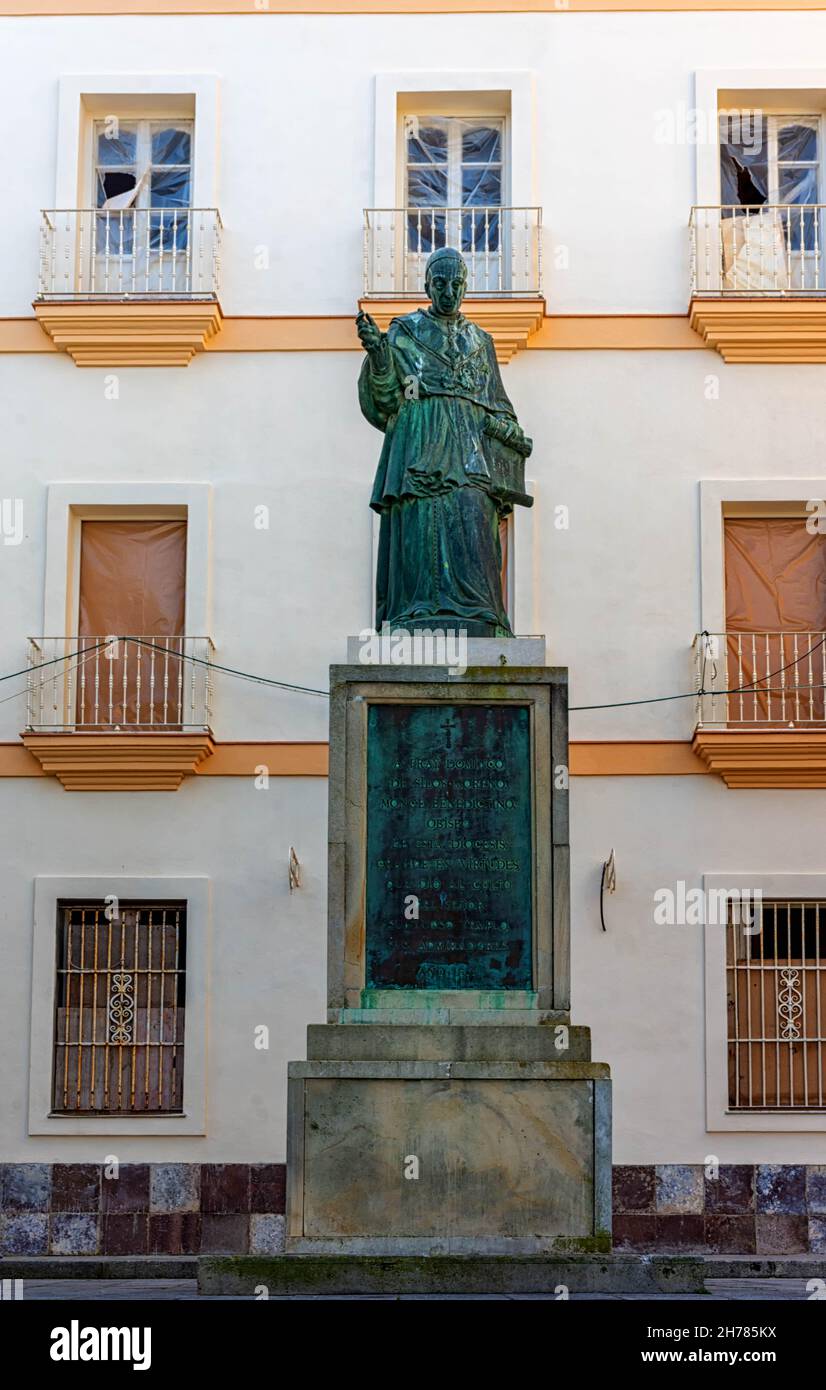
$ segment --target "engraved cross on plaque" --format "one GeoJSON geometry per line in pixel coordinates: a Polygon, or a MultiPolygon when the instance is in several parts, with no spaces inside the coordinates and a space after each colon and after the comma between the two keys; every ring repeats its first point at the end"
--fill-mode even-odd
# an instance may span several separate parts
{"type": "Polygon", "coordinates": [[[459,726],[456,720],[446,718],[439,727],[445,731],[447,748],[450,749],[452,746],[452,729],[459,726]]]}

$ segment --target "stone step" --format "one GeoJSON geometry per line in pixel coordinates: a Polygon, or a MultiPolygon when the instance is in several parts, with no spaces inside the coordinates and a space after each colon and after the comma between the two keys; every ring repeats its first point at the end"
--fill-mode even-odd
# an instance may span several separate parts
{"type": "Polygon", "coordinates": [[[591,1060],[590,1028],[577,1026],[533,1025],[443,1024],[387,1023],[361,1023],[310,1025],[307,1031],[307,1060],[337,1060],[490,1061],[576,1061],[587,1062],[591,1060]]]}
{"type": "Polygon", "coordinates": [[[567,1254],[475,1256],[435,1253],[426,1256],[288,1254],[262,1257],[200,1257],[198,1269],[199,1293],[209,1295],[260,1297],[260,1288],[265,1285],[269,1297],[350,1294],[545,1294],[563,1297],[562,1292],[606,1294],[704,1294],[707,1280],[736,1277],[744,1282],[771,1279],[823,1279],[826,1275],[826,1259],[768,1257],[739,1260],[691,1255],[567,1254]]]}

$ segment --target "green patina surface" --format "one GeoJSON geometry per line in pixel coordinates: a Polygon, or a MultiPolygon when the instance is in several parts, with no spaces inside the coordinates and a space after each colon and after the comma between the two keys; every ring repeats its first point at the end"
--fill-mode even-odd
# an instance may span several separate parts
{"type": "Polygon", "coordinates": [[[491,1001],[478,1006],[495,1009],[508,1006],[503,990],[529,991],[532,981],[532,824],[530,724],[528,706],[502,703],[371,704],[368,711],[367,794],[366,991],[415,990],[423,1008],[442,1008],[445,991],[483,990],[491,1001]]]}
{"type": "Polygon", "coordinates": [[[538,996],[534,990],[479,990],[458,992],[441,990],[406,990],[403,995],[387,989],[366,989],[361,992],[361,1007],[369,1011],[390,1008],[397,1010],[405,1008],[433,1011],[459,1007],[495,1011],[519,1009],[524,1010],[538,1010],[538,996]]]}
{"type": "Polygon", "coordinates": [[[431,307],[394,319],[385,335],[364,311],[357,318],[358,333],[367,355],[359,379],[359,402],[365,418],[385,435],[370,505],[381,515],[376,584],[376,623],[411,629],[422,626],[464,630],[468,636],[510,636],[511,630],[502,595],[499,525],[515,504],[532,505],[524,483],[524,461],[532,449],[503,386],[491,336],[459,312],[467,284],[467,267],[458,251],[442,248],[429,259],[424,280],[431,307]]]}

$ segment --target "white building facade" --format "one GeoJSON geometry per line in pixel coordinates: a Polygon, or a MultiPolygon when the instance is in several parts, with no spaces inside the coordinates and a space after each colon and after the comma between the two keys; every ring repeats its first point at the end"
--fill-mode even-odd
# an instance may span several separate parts
{"type": "Polygon", "coordinates": [[[6,1060],[0,1092],[0,1248],[15,1254],[272,1249],[282,1239],[287,1059],[304,1056],[304,1027],[324,1019],[327,669],[373,618],[374,520],[367,504],[381,441],[357,409],[359,301],[383,325],[417,301],[425,255],[438,244],[459,244],[471,268],[466,313],[494,333],[507,391],[535,448],[528,467],[535,504],[508,525],[504,582],[514,632],[546,634],[549,664],[570,668],[573,1021],[587,1023],[614,1076],[615,1240],[641,1248],[792,1252],[826,1247],[826,713],[826,218],[826,69],[810,66],[826,42],[826,6],[668,4],[336,4],[109,5],[72,0],[57,17],[38,4],[0,4],[5,190],[0,286],[3,618],[0,647],[0,792],[6,829],[0,1001],[6,1060]],[[752,933],[730,903],[711,921],[721,891],[759,903],[752,933]],[[116,1203],[107,1196],[105,1169],[114,1159],[129,1172],[116,1203]],[[617,890],[600,892],[611,849],[617,890]]]}

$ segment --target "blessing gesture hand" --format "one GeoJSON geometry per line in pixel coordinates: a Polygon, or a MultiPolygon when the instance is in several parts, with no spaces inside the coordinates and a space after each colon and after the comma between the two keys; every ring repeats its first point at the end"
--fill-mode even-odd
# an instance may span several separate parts
{"type": "Polygon", "coordinates": [[[363,347],[371,356],[376,357],[383,355],[384,345],[384,336],[372,317],[362,309],[358,314],[355,321],[358,334],[363,347]]]}

